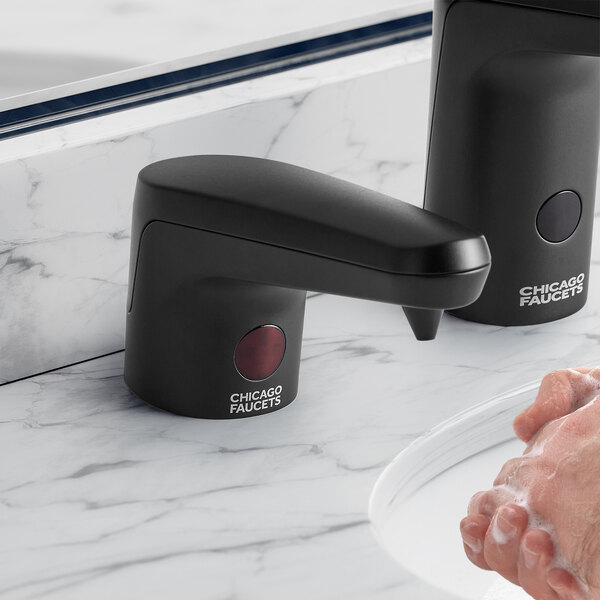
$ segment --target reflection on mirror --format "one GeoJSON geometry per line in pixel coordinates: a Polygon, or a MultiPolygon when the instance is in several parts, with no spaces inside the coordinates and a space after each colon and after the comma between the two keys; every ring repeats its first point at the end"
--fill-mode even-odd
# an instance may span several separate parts
{"type": "Polygon", "coordinates": [[[335,57],[430,34],[432,0],[335,0],[325,3],[315,0],[262,0],[258,2],[227,0],[196,2],[192,0],[174,0],[168,3],[157,0],[96,0],[92,2],[30,0],[26,3],[12,2],[0,36],[0,137],[4,137],[19,129],[20,124],[101,103],[114,102],[122,109],[124,97],[155,94],[156,90],[168,88],[175,93],[199,91],[189,83],[212,77],[211,85],[223,85],[235,73],[236,80],[335,57]],[[425,18],[405,24],[405,18],[419,15],[425,18]],[[218,68],[202,68],[219,64],[218,68]]]}

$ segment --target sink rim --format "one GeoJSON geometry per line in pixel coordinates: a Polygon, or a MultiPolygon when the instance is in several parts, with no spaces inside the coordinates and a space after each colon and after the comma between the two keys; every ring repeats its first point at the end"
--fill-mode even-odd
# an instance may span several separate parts
{"type": "MultiPolygon", "coordinates": [[[[412,494],[428,481],[478,452],[488,449],[494,445],[503,443],[515,437],[512,431],[512,423],[515,409],[528,406],[530,401],[524,403],[524,397],[530,400],[532,391],[536,391],[542,381],[538,379],[529,383],[512,389],[492,397],[460,412],[437,425],[415,440],[399,453],[383,470],[372,489],[369,501],[368,516],[374,528],[378,530],[377,523],[388,514],[394,504],[403,500],[412,494]],[[419,471],[415,472],[415,458],[421,456],[424,450],[445,438],[450,430],[454,435],[445,443],[445,449],[449,459],[439,462],[434,470],[423,469],[423,463],[419,463],[419,471]],[[488,434],[498,430],[498,425],[511,424],[510,434],[496,435],[491,446],[489,436],[479,436],[468,444],[462,444],[466,432],[470,430],[473,421],[479,426],[483,425],[484,432],[488,434]],[[496,415],[500,419],[495,423],[488,421],[481,422],[480,415],[500,405],[503,409],[496,415]],[[450,455],[449,450],[460,450],[457,454],[450,455]],[[400,488],[390,494],[390,487],[400,488]]],[[[435,460],[429,460],[428,466],[434,464],[435,460]]]]}
{"type": "Polygon", "coordinates": [[[492,397],[460,412],[439,424],[418,438],[398,454],[379,476],[371,491],[368,510],[371,529],[378,544],[394,562],[417,577],[439,593],[443,589],[448,595],[448,599],[459,600],[456,591],[442,587],[443,583],[434,584],[435,578],[429,579],[413,565],[402,560],[402,552],[398,553],[390,541],[389,531],[394,531],[393,512],[402,509],[403,502],[417,493],[419,489],[454,467],[484,451],[517,439],[512,429],[512,423],[516,414],[531,404],[541,381],[536,380],[492,397]],[[387,529],[391,524],[392,530],[387,529]]]}

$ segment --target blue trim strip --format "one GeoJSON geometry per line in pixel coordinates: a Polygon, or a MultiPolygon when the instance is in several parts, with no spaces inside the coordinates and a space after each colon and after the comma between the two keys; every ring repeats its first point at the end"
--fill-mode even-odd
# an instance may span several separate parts
{"type": "Polygon", "coordinates": [[[429,12],[270,49],[107,87],[40,103],[0,112],[0,139],[6,138],[106,114],[117,111],[235,83],[369,50],[424,37],[431,35],[432,13],[429,12]],[[186,89],[171,89],[182,86],[186,89]],[[221,79],[215,82],[215,76],[221,79]]]}

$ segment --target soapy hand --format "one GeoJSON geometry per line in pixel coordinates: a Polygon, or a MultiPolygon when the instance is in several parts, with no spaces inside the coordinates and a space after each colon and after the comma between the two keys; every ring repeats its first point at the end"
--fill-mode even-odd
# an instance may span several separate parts
{"type": "Polygon", "coordinates": [[[543,379],[535,402],[515,418],[513,425],[515,432],[519,438],[525,442],[530,442],[536,433],[549,422],[567,415],[588,403],[600,394],[600,367],[586,367],[584,368],[559,370],[549,374],[543,379]]]}
{"type": "Polygon", "coordinates": [[[523,456],[506,462],[490,491],[477,493],[469,505],[468,516],[460,522],[465,551],[471,562],[484,569],[494,570],[513,583],[520,586],[536,600],[600,600],[600,368],[558,370],[543,379],[536,402],[514,420],[514,429],[518,436],[528,444],[523,456]]]}

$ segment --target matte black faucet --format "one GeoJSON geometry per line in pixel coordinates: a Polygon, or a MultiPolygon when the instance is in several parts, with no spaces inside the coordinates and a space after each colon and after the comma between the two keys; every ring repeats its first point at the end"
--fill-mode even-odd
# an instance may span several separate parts
{"type": "Polygon", "coordinates": [[[529,325],[563,318],[582,308],[587,298],[599,144],[600,90],[600,6],[599,0],[435,0],[428,170],[424,207],[484,234],[490,246],[493,263],[484,291],[475,303],[452,312],[463,318],[500,325],[529,325]]]}
{"type": "Polygon", "coordinates": [[[156,162],[139,173],[134,205],[124,376],[129,387],[146,402],[178,414],[208,418],[235,418],[267,413],[290,404],[297,392],[306,289],[402,305],[418,340],[434,338],[443,311],[471,304],[480,294],[490,267],[490,256],[484,237],[440,216],[364,188],[328,176],[280,162],[237,156],[192,156],[156,162]]]}

